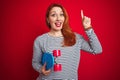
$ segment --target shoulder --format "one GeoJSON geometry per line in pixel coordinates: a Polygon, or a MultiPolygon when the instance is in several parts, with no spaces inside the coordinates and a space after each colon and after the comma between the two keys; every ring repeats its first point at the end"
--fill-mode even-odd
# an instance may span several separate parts
{"type": "Polygon", "coordinates": [[[84,37],[82,35],[76,32],[74,32],[76,36],[77,39],[82,39],[84,37]]]}
{"type": "Polygon", "coordinates": [[[40,35],[35,38],[34,42],[39,42],[45,40],[47,37],[47,33],[43,33],[45,34],[40,35]]]}

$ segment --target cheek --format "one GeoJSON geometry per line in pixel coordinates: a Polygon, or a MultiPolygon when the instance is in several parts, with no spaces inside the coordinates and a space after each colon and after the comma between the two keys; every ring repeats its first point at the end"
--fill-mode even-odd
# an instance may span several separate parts
{"type": "Polygon", "coordinates": [[[49,22],[51,23],[55,22],[56,19],[52,17],[49,17],[49,22]]]}
{"type": "Polygon", "coordinates": [[[50,21],[50,25],[53,26],[54,26],[54,21],[50,21]]]}
{"type": "Polygon", "coordinates": [[[62,19],[63,23],[65,20],[64,16],[62,19]]]}
{"type": "Polygon", "coordinates": [[[53,19],[49,19],[49,22],[51,26],[54,26],[55,20],[53,19]]]}

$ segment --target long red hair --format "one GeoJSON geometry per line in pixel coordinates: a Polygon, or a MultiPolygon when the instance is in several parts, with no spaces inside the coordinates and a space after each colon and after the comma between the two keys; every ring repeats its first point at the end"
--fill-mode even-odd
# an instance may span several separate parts
{"type": "Polygon", "coordinates": [[[64,42],[63,46],[73,46],[76,42],[76,37],[74,31],[73,33],[70,27],[68,19],[68,15],[65,9],[62,5],[54,3],[55,4],[51,4],[48,8],[46,14],[46,23],[50,29],[51,27],[47,20],[48,19],[50,10],[54,7],[60,7],[62,10],[64,14],[65,20],[63,24],[63,26],[62,31],[61,29],[64,39],[63,44],[64,42]]]}

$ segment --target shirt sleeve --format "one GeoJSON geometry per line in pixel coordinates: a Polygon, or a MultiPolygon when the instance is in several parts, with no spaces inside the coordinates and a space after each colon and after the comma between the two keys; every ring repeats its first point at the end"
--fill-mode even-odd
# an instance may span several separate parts
{"type": "Polygon", "coordinates": [[[32,65],[35,70],[40,73],[41,73],[40,67],[41,68],[42,67],[41,62],[42,51],[40,45],[39,39],[37,38],[34,42],[33,48],[33,52],[32,65]]]}
{"type": "Polygon", "coordinates": [[[90,29],[86,31],[86,33],[88,37],[89,40],[87,41],[83,38],[82,37],[81,49],[88,52],[95,54],[103,53],[102,52],[102,47],[99,40],[98,39],[96,35],[97,34],[95,34],[93,29],[90,29]]]}

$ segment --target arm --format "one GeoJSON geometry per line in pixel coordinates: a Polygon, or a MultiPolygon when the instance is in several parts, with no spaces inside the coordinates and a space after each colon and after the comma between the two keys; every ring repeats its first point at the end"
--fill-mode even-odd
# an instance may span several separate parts
{"type": "Polygon", "coordinates": [[[88,52],[96,54],[98,54],[102,52],[102,48],[100,43],[96,35],[97,34],[95,34],[93,29],[90,29],[86,31],[86,33],[89,39],[89,41],[86,41],[83,37],[82,40],[81,49],[88,52]]]}
{"type": "Polygon", "coordinates": [[[50,69],[48,70],[46,70],[46,62],[43,66],[41,63],[42,52],[40,42],[38,37],[34,42],[33,51],[32,65],[35,70],[40,73],[44,75],[49,75],[51,71],[50,69]]]}
{"type": "Polygon", "coordinates": [[[35,70],[40,73],[41,73],[41,72],[40,68],[43,66],[40,64],[41,60],[42,52],[40,46],[39,40],[37,38],[34,42],[33,48],[33,52],[32,65],[35,70]]]}
{"type": "Polygon", "coordinates": [[[97,37],[92,28],[91,23],[91,19],[88,17],[84,16],[83,11],[84,10],[81,10],[81,14],[83,26],[89,39],[88,43],[87,41],[83,39],[82,42],[81,49],[87,51],[87,52],[96,53],[101,53],[102,52],[102,48],[100,43],[97,37]]]}

